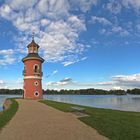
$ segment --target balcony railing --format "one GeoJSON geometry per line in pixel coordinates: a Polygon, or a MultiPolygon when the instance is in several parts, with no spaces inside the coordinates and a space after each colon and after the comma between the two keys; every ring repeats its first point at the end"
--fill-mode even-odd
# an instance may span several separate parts
{"type": "MultiPolygon", "coordinates": [[[[34,71],[33,74],[36,76],[43,76],[43,72],[38,71],[34,71]]],[[[26,70],[23,70],[22,74],[24,75],[22,76],[26,76],[26,70]]]]}
{"type": "Polygon", "coordinates": [[[41,72],[38,70],[39,71],[34,71],[34,75],[39,76],[43,76],[43,72],[41,72]]]}
{"type": "Polygon", "coordinates": [[[26,71],[24,69],[22,73],[23,75],[24,77],[26,75],[26,71]]]}

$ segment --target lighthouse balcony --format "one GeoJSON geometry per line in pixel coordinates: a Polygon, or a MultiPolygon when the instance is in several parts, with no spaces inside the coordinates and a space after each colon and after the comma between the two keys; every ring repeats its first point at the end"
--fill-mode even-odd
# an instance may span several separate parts
{"type": "Polygon", "coordinates": [[[23,75],[24,77],[26,75],[26,71],[24,69],[22,73],[23,75]]]}
{"type": "Polygon", "coordinates": [[[39,72],[34,72],[34,75],[37,76],[43,76],[43,72],[41,72],[37,71],[39,72]]]}

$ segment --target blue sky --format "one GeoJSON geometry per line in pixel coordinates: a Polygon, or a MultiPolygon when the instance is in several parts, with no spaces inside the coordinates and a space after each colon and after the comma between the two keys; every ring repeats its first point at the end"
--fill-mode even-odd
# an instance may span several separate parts
{"type": "Polygon", "coordinates": [[[26,47],[31,41],[32,32],[35,32],[35,40],[40,46],[39,54],[45,59],[45,63],[43,65],[43,89],[69,89],[90,88],[113,89],[119,89],[136,88],[140,86],[140,0],[62,0],[4,0],[6,1],[1,0],[0,3],[0,88],[22,88],[23,80],[22,74],[23,66],[21,60],[27,53],[27,49],[26,47]]]}

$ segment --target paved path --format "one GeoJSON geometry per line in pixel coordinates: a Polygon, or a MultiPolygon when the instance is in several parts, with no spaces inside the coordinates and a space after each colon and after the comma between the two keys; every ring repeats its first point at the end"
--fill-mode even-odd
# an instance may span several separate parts
{"type": "Polygon", "coordinates": [[[37,102],[38,101],[28,100],[18,99],[19,107],[19,108],[16,114],[8,124],[4,127],[0,133],[0,140],[106,140],[108,139],[98,134],[97,131],[86,125],[76,118],[73,114],[69,113],[65,113],[60,111],[41,103],[37,102]]]}

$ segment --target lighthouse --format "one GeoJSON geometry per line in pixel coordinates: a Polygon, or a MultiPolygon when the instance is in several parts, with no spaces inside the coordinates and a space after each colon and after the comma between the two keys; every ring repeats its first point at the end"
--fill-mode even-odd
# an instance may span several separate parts
{"type": "Polygon", "coordinates": [[[24,68],[23,72],[24,80],[23,88],[24,92],[23,97],[25,99],[39,99],[43,98],[42,83],[42,78],[43,74],[42,69],[42,64],[44,61],[45,60],[38,55],[38,50],[40,46],[34,41],[34,34],[33,34],[31,43],[27,46],[28,50],[28,52],[27,56],[22,59],[22,61],[24,64],[24,68]]]}

